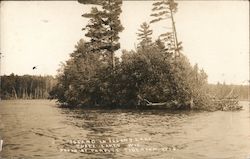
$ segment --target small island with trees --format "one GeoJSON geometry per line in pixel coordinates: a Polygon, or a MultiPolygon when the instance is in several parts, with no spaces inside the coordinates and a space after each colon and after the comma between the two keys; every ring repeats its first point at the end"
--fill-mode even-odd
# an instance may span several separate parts
{"type": "Polygon", "coordinates": [[[182,52],[182,48],[181,43],[177,39],[176,29],[174,19],[174,15],[177,11],[177,3],[172,0],[163,0],[154,2],[151,16],[153,17],[153,21],[143,23],[138,30],[138,40],[140,41],[135,50],[122,50],[122,55],[120,59],[115,56],[115,52],[120,48],[119,37],[119,33],[124,29],[119,18],[121,11],[122,0],[112,0],[90,1],[80,0],[79,3],[90,4],[97,4],[99,7],[92,7],[91,13],[86,13],[81,16],[89,19],[89,23],[82,29],[86,31],[86,38],[79,41],[76,46],[76,50],[72,53],[70,58],[59,72],[58,79],[58,83],[51,93],[51,97],[57,99],[59,103],[68,107],[105,106],[117,108],[126,107],[138,108],[139,107],[149,107],[153,108],[160,107],[171,109],[223,110],[237,110],[241,109],[236,98],[229,94],[220,99],[208,93],[208,88],[207,75],[203,69],[199,69],[197,64],[192,66],[187,58],[182,52]],[[172,31],[161,34],[157,40],[153,42],[151,37],[153,30],[149,29],[151,24],[165,19],[170,20],[172,25],[172,31]]]}
{"type": "Polygon", "coordinates": [[[248,72],[246,68],[249,45],[247,37],[248,11],[247,2],[239,2],[155,0],[78,0],[76,1],[51,1],[1,2],[2,40],[0,54],[0,158],[65,158],[69,159],[82,158],[110,158],[119,159],[136,158],[171,159],[198,158],[202,159],[219,158],[249,158],[250,140],[250,92],[248,72]]]}
{"type": "Polygon", "coordinates": [[[178,5],[174,0],[162,0],[154,2],[152,8],[152,21],[142,23],[138,29],[137,36],[139,42],[134,50],[122,50],[120,51],[121,57],[114,56],[120,49],[119,37],[119,33],[126,29],[122,25],[120,19],[122,0],[79,0],[78,2],[84,4],[94,4],[90,12],[81,15],[89,20],[87,25],[83,29],[86,33],[84,38],[80,39],[70,57],[61,67],[55,80],[53,77],[38,77],[28,76],[18,77],[13,75],[7,76],[3,76],[2,86],[2,90],[9,90],[0,97],[8,99],[14,94],[14,98],[21,98],[30,99],[45,98],[56,99],[61,106],[72,108],[83,108],[87,107],[98,108],[116,108],[151,109],[160,108],[174,110],[207,110],[211,111],[218,110],[239,110],[243,108],[239,105],[236,90],[245,90],[245,88],[235,88],[233,85],[228,87],[224,84],[210,85],[207,81],[208,76],[203,69],[200,69],[197,64],[191,65],[188,59],[183,52],[182,47],[182,43],[177,37],[177,32],[174,19],[174,15],[177,11],[178,5]],[[152,33],[151,24],[164,21],[165,20],[171,23],[160,23],[163,24],[170,24],[171,31],[167,31],[158,36],[158,40],[152,40],[152,33]],[[18,84],[5,84],[8,78],[18,82],[18,84]],[[226,90],[223,94],[221,90],[226,90]],[[28,81],[23,83],[23,80],[28,81]]]}

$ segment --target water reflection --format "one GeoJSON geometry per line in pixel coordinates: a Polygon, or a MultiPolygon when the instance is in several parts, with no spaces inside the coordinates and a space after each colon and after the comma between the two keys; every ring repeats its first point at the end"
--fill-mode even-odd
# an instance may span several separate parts
{"type": "MultiPolygon", "coordinates": [[[[245,109],[243,111],[235,112],[171,112],[160,110],[95,110],[91,109],[85,110],[71,110],[58,108],[53,101],[36,100],[32,101],[4,101],[0,106],[1,109],[0,114],[0,134],[4,141],[3,151],[0,153],[0,157],[47,158],[131,158],[171,158],[175,159],[212,158],[246,158],[250,153],[250,119],[249,106],[247,102],[243,103],[245,109]],[[126,151],[103,153],[74,153],[60,152],[60,148],[71,147],[68,140],[94,140],[99,141],[111,139],[139,139],[146,138],[151,140],[144,140],[133,142],[135,144],[139,144],[139,148],[164,148],[165,151],[146,151],[136,152],[126,151]]],[[[120,144],[123,150],[129,147],[126,142],[120,144]]]]}

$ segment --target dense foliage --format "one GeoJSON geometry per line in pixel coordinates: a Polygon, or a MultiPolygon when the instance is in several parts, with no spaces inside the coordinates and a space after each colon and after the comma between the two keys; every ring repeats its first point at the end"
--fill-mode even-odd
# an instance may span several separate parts
{"type": "MultiPolygon", "coordinates": [[[[145,21],[138,30],[138,36],[139,44],[135,50],[123,50],[120,60],[114,56],[116,51],[120,48],[119,38],[119,34],[123,29],[119,19],[121,8],[122,0],[103,0],[102,3],[97,2],[102,8],[93,7],[90,13],[85,13],[82,17],[89,18],[89,23],[85,26],[87,40],[81,39],[76,46],[68,61],[62,65],[57,78],[58,82],[51,92],[50,97],[58,99],[58,102],[69,107],[86,106],[97,106],[126,107],[143,107],[151,103],[164,103],[164,107],[174,109],[203,109],[207,110],[214,105],[208,87],[206,73],[196,65],[192,66],[186,56],[180,52],[181,48],[180,43],[178,43],[173,19],[173,15],[177,10],[177,4],[172,0],[165,0],[154,3],[153,10],[158,12],[151,15],[157,18],[153,22],[161,20],[163,16],[171,16],[172,22],[173,32],[167,32],[159,36],[158,40],[153,41],[151,36],[153,32],[145,21]],[[167,10],[161,11],[165,8],[167,10]]],[[[83,3],[92,3],[92,1],[80,1],[83,3]]],[[[224,105],[217,109],[224,108],[224,105]]]]}
{"type": "Polygon", "coordinates": [[[206,105],[208,101],[206,94],[207,77],[203,70],[199,70],[197,65],[192,67],[185,56],[181,54],[180,56],[176,57],[166,51],[163,43],[159,40],[145,47],[138,47],[136,51],[129,51],[123,50],[123,54],[120,61],[116,59],[116,68],[110,73],[110,65],[97,54],[92,54],[87,51],[88,50],[87,43],[80,39],[75,51],[71,55],[71,57],[62,68],[58,78],[59,81],[51,95],[58,99],[62,103],[68,104],[70,106],[85,105],[92,106],[90,105],[123,106],[137,106],[139,102],[138,95],[152,102],[168,102],[172,108],[185,109],[190,108],[191,104],[190,102],[193,102],[193,108],[200,108],[206,105]]]}
{"type": "Polygon", "coordinates": [[[181,54],[177,58],[165,51],[162,43],[158,41],[152,46],[148,46],[145,50],[145,48],[140,48],[135,52],[129,52],[125,53],[122,57],[121,68],[122,76],[128,77],[122,83],[130,86],[129,89],[126,85],[123,89],[127,91],[131,91],[126,95],[133,95],[135,101],[139,99],[135,98],[139,95],[148,100],[154,102],[168,102],[172,108],[183,108],[183,109],[191,107],[191,103],[193,100],[194,106],[198,106],[200,107],[207,104],[206,98],[206,74],[196,66],[192,67],[185,56],[181,54]]]}
{"type": "Polygon", "coordinates": [[[52,76],[43,76],[45,77],[39,76],[34,76],[28,75],[20,76],[12,74],[11,75],[7,75],[1,76],[1,99],[44,99],[48,98],[50,92],[54,86],[56,82],[56,78],[55,80],[52,76]]]}

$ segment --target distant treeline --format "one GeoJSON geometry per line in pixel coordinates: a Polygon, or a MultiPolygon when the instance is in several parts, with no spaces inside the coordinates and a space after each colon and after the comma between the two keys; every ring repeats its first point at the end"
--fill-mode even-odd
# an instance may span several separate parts
{"type": "MultiPolygon", "coordinates": [[[[53,88],[57,83],[57,80],[52,76],[38,76],[26,75],[20,76],[12,74],[11,75],[7,75],[1,76],[1,89],[0,93],[1,99],[45,99],[49,98],[49,95],[53,88]]],[[[238,97],[239,100],[249,100],[249,96],[250,88],[248,85],[230,85],[223,83],[224,84],[218,83],[216,84],[208,84],[208,91],[212,96],[213,95],[217,98],[224,98],[224,97],[229,95],[230,96],[238,97]]]]}
{"type": "Polygon", "coordinates": [[[0,93],[1,99],[45,99],[49,97],[49,93],[52,89],[53,87],[56,83],[56,79],[52,76],[40,76],[26,75],[20,76],[12,74],[11,75],[7,75],[1,76],[1,91],[0,93]]]}
{"type": "Polygon", "coordinates": [[[227,96],[231,96],[238,97],[239,100],[249,100],[249,95],[250,87],[247,85],[230,85],[223,83],[224,84],[218,83],[216,84],[209,84],[209,92],[218,98],[222,98],[227,96]]]}

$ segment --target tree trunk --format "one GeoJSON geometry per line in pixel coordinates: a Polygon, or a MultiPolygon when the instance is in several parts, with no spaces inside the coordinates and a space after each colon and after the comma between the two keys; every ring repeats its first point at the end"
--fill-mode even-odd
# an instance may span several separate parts
{"type": "Polygon", "coordinates": [[[170,6],[170,12],[172,24],[173,31],[174,35],[175,45],[175,50],[176,48],[175,53],[175,57],[177,56],[177,52],[179,56],[179,52],[177,48],[178,48],[178,44],[177,35],[175,24],[173,16],[173,13],[172,8],[170,3],[169,8],[170,6]]]}
{"type": "Polygon", "coordinates": [[[16,91],[14,87],[12,87],[15,98],[16,99],[17,99],[17,95],[16,91]]]}

